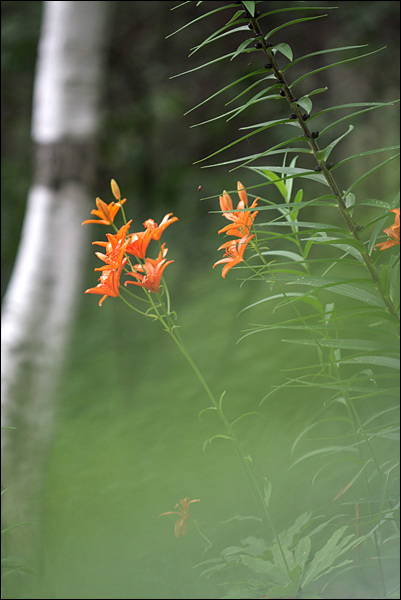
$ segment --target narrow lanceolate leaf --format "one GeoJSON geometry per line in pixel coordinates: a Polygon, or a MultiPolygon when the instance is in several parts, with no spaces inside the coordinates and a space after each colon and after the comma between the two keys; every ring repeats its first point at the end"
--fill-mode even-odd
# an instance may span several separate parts
{"type": "MultiPolygon", "coordinates": [[[[370,351],[385,350],[389,351],[393,353],[397,350],[393,345],[386,344],[381,342],[371,341],[364,339],[340,339],[337,338],[333,339],[319,339],[319,345],[323,347],[336,348],[341,349],[360,350],[368,352],[370,351]]],[[[311,339],[287,339],[285,340],[281,340],[289,343],[313,346],[316,344],[316,341],[311,339]]]]}
{"type": "MultiPolygon", "coordinates": [[[[230,59],[230,61],[234,60],[237,56],[243,52],[253,41],[254,43],[254,37],[245,40],[239,45],[236,51],[235,51],[230,59]]],[[[241,28],[242,29],[246,29],[249,31],[247,27],[245,28],[241,28]]],[[[241,29],[240,28],[236,28],[239,29],[241,29]]]]}
{"type": "MultiPolygon", "coordinates": [[[[384,306],[381,298],[369,292],[362,288],[346,283],[342,280],[334,281],[336,280],[328,280],[324,278],[307,276],[290,281],[287,281],[288,284],[298,284],[310,286],[316,289],[329,289],[334,293],[350,297],[373,306],[384,306]]],[[[370,283],[370,280],[363,280],[363,283],[370,283]]]]}
{"type": "MultiPolygon", "coordinates": [[[[373,105],[368,108],[364,109],[350,113],[339,119],[333,121],[321,131],[319,137],[323,136],[327,132],[331,129],[344,122],[357,116],[373,110],[384,107],[388,106],[392,106],[395,102],[390,102],[388,103],[365,103],[366,105],[371,104],[373,105]]],[[[324,113],[330,112],[334,110],[339,110],[346,107],[345,105],[334,106],[314,114],[310,118],[311,121],[319,116],[324,113]]]]}
{"type": "Polygon", "coordinates": [[[348,188],[346,192],[347,194],[352,190],[362,181],[367,177],[379,169],[392,161],[397,158],[398,158],[400,153],[397,153],[397,154],[382,162],[366,172],[362,175],[348,188]]]}
{"type": "Polygon", "coordinates": [[[336,145],[352,131],[353,131],[354,127],[353,125],[349,125],[349,127],[347,131],[332,142],[327,146],[326,147],[323,152],[323,160],[325,160],[326,161],[329,157],[332,151],[336,145]]]}
{"type": "Polygon", "coordinates": [[[214,411],[218,410],[213,405],[202,410],[198,413],[198,418],[202,418],[201,417],[205,412],[210,411],[214,411]]]}
{"type": "Polygon", "coordinates": [[[276,100],[281,99],[280,95],[276,93],[277,94],[271,94],[265,95],[266,91],[265,90],[261,90],[250,99],[244,104],[235,109],[234,113],[227,119],[227,122],[236,117],[242,112],[246,109],[260,101],[265,100],[276,100]]]}
{"type": "Polygon", "coordinates": [[[361,253],[365,251],[362,243],[358,240],[350,239],[341,239],[334,237],[326,237],[316,238],[310,241],[314,244],[329,245],[338,248],[353,256],[355,258],[360,262],[364,262],[364,260],[361,253]]]}
{"type": "Polygon", "coordinates": [[[286,202],[288,199],[288,193],[287,188],[284,181],[282,181],[280,177],[271,171],[266,170],[262,169],[258,169],[259,173],[263,175],[268,180],[273,182],[284,199],[286,202]]]}
{"type": "Polygon", "coordinates": [[[351,480],[343,489],[339,491],[333,499],[333,503],[335,501],[350,489],[352,486],[357,480],[364,470],[368,464],[372,462],[372,458],[366,461],[366,462],[358,472],[351,480]]]}
{"type": "MultiPolygon", "coordinates": [[[[200,49],[206,45],[211,43],[221,38],[236,32],[241,31],[245,31],[249,34],[249,28],[245,25],[240,27],[232,28],[232,20],[217,31],[212,34],[202,42],[198,45],[193,48],[189,56],[190,57],[196,52],[200,49]]],[[[238,16],[242,13],[238,12],[237,15],[238,16]]]]}
{"type": "Polygon", "coordinates": [[[201,102],[183,114],[186,115],[195,110],[204,104],[211,100],[215,98],[220,94],[226,91],[232,87],[240,83],[244,80],[250,77],[254,76],[258,76],[262,74],[266,74],[264,70],[258,70],[248,73],[242,77],[236,80],[221,88],[201,102]]]}
{"type": "Polygon", "coordinates": [[[233,426],[246,417],[252,415],[257,415],[260,417],[261,417],[261,413],[256,411],[250,411],[248,412],[243,414],[238,417],[233,421],[229,424],[232,426],[233,426]]]}
{"type": "Polygon", "coordinates": [[[243,136],[211,154],[204,158],[196,162],[193,164],[197,164],[204,161],[209,159],[243,141],[254,135],[255,135],[269,128],[283,123],[287,123],[289,119],[278,119],[273,121],[267,122],[257,130],[243,136]]]}
{"type": "Polygon", "coordinates": [[[325,14],[323,15],[319,15],[310,17],[306,17],[289,21],[269,31],[265,38],[266,41],[271,37],[277,32],[289,26],[297,24],[303,22],[314,20],[326,17],[328,16],[325,14]]]}
{"type": "Polygon", "coordinates": [[[311,53],[302,56],[294,60],[291,64],[287,65],[281,69],[283,72],[300,62],[315,56],[330,53],[338,52],[355,49],[363,48],[367,46],[365,43],[364,45],[350,46],[334,48],[321,50],[311,53]]]}
{"type": "Polygon", "coordinates": [[[272,165],[267,166],[253,167],[250,168],[256,172],[262,171],[266,170],[281,173],[287,177],[296,178],[298,177],[310,179],[317,182],[321,183],[326,186],[328,185],[326,180],[323,175],[307,169],[301,168],[283,167],[279,167],[272,165]]]}
{"type": "Polygon", "coordinates": [[[232,171],[243,167],[260,158],[261,158],[276,154],[301,153],[308,154],[312,154],[311,148],[289,147],[289,144],[296,142],[305,142],[305,138],[301,136],[297,136],[280,143],[260,153],[249,155],[215,164],[209,165],[207,167],[215,167],[241,163],[232,169],[232,171]]]}
{"type": "MultiPolygon", "coordinates": [[[[350,58],[334,63],[327,65],[309,72],[301,76],[297,79],[291,84],[291,88],[292,88],[299,83],[308,77],[315,74],[327,69],[360,59],[369,56],[378,52],[384,49],[386,47],[382,47],[374,51],[350,58]]],[[[288,66],[295,64],[295,61],[288,66]]]]}
{"type": "Polygon", "coordinates": [[[178,74],[171,76],[170,79],[176,78],[193,72],[209,66],[216,63],[231,57],[233,56],[234,52],[233,52],[226,54],[210,61],[202,64],[187,71],[182,72],[178,74]]]}
{"type": "Polygon", "coordinates": [[[266,479],[265,481],[264,488],[264,501],[266,505],[267,509],[268,508],[272,491],[272,485],[270,481],[266,479]]]}
{"type": "Polygon", "coordinates": [[[226,106],[236,101],[244,95],[251,91],[254,88],[261,85],[266,81],[271,80],[272,84],[269,87],[265,88],[265,92],[269,92],[274,89],[278,91],[280,89],[278,84],[276,82],[275,74],[271,73],[263,77],[259,78],[253,82],[247,87],[241,90],[238,94],[234,96],[226,102],[226,106]]]}
{"type": "MultiPolygon", "coordinates": [[[[385,147],[367,151],[358,153],[350,156],[344,159],[339,161],[336,165],[338,167],[350,161],[358,158],[362,158],[366,156],[388,151],[400,150],[400,145],[385,147]]],[[[386,203],[380,200],[374,200],[375,204],[366,204],[372,206],[378,206],[384,207],[386,203]]],[[[372,199],[364,200],[358,200],[358,204],[364,204],[372,199]]]]}
{"type": "Polygon", "coordinates": [[[384,356],[358,356],[353,358],[343,359],[338,362],[351,364],[355,363],[364,364],[371,364],[391,368],[396,370],[400,370],[400,359],[384,356]]]}
{"type": "Polygon", "coordinates": [[[205,451],[206,447],[214,441],[215,439],[219,439],[232,440],[232,437],[226,434],[217,434],[211,437],[206,440],[205,441],[203,445],[202,450],[205,451]]]}
{"type": "Polygon", "coordinates": [[[355,447],[347,446],[341,445],[343,446],[331,446],[324,448],[320,448],[306,453],[300,457],[292,463],[290,469],[307,459],[314,457],[325,457],[329,455],[340,453],[348,452],[353,453],[357,453],[357,449],[355,447]]]}
{"type": "MultiPolygon", "coordinates": [[[[233,8],[229,5],[226,5],[210,11],[204,14],[203,14],[189,22],[184,25],[172,33],[167,36],[166,35],[166,39],[178,33],[188,27],[209,16],[226,9],[229,8],[233,8]]],[[[172,7],[175,8],[179,8],[177,7],[172,7]]]]}

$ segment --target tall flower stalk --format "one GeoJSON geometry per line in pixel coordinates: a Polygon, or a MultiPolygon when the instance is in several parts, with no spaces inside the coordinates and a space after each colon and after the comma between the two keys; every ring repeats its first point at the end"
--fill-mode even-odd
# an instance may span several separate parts
{"type": "MultiPolygon", "coordinates": [[[[120,190],[116,182],[112,179],[111,186],[114,197],[119,202],[107,205],[97,198],[98,210],[92,211],[100,220],[88,220],[83,223],[98,223],[113,226],[117,234],[107,234],[108,242],[93,242],[105,248],[106,254],[96,252],[96,256],[106,264],[94,270],[101,272],[98,285],[85,291],[86,293],[102,295],[99,307],[107,297],[119,297],[130,308],[143,315],[157,320],[172,339],[191,368],[204,390],[211,404],[206,410],[215,410],[224,427],[225,433],[217,436],[231,441],[245,472],[268,536],[272,533],[288,573],[289,567],[281,542],[269,513],[267,504],[252,469],[250,457],[244,455],[237,435],[222,408],[223,393],[218,400],[211,390],[206,380],[186,348],[178,330],[176,322],[170,307],[170,297],[167,284],[163,276],[165,268],[175,261],[165,259],[168,250],[165,244],[160,242],[161,235],[167,227],[179,219],[169,212],[158,226],[151,218],[144,222],[145,231],[129,233],[132,220],[127,222],[118,230],[114,223],[114,219],[122,205],[120,190]],[[157,258],[151,258],[147,255],[152,239],[159,243],[159,253],[157,258]],[[127,294],[127,287],[131,284],[140,287],[143,293],[142,298],[133,293],[127,294]],[[137,299],[148,304],[148,310],[139,309],[134,303],[137,299]],[[122,276],[133,277],[138,281],[126,280],[123,285],[120,281],[122,276]],[[138,264],[132,264],[132,255],[138,260],[138,264]]],[[[255,216],[253,212],[240,212],[232,216],[227,194],[225,208],[227,212],[226,217],[232,221],[230,234],[241,235],[247,240],[240,252],[242,255],[247,243],[253,238],[249,234],[249,229],[255,216]]],[[[190,516],[185,498],[180,509],[181,520],[177,521],[176,534],[186,532],[187,519],[190,516]]],[[[238,209],[247,208],[247,196],[244,188],[240,192],[242,205],[238,209]]],[[[226,271],[241,260],[235,258],[225,266],[226,271]]],[[[211,547],[211,543],[197,526],[199,532],[211,547]]],[[[257,205],[254,201],[252,208],[257,205]]]]}

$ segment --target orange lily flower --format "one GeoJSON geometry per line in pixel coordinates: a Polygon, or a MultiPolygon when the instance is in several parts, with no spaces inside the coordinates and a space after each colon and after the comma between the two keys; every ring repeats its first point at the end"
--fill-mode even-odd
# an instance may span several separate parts
{"type": "Polygon", "coordinates": [[[174,533],[177,538],[181,535],[183,536],[186,534],[188,522],[188,518],[194,519],[189,512],[189,506],[191,503],[201,501],[198,499],[190,499],[188,496],[187,498],[181,499],[180,503],[175,506],[178,510],[176,511],[169,511],[161,514],[159,517],[167,515],[174,514],[179,515],[180,518],[176,521],[174,529],[174,533]]]}
{"type": "Polygon", "coordinates": [[[225,248],[224,258],[216,262],[213,266],[213,269],[216,265],[226,263],[222,271],[222,277],[225,278],[226,274],[230,269],[243,261],[243,255],[247,245],[252,238],[256,236],[253,235],[247,235],[239,239],[231,240],[225,243],[218,248],[220,249],[225,248]]]}
{"type": "Polygon", "coordinates": [[[159,240],[163,232],[168,226],[179,220],[176,216],[172,217],[172,213],[168,213],[163,219],[159,226],[153,219],[149,219],[143,223],[144,227],[152,231],[152,239],[159,240]]]}
{"type": "Polygon", "coordinates": [[[99,302],[99,306],[101,306],[103,302],[108,296],[115,297],[119,296],[119,284],[122,266],[118,269],[104,270],[101,275],[99,279],[99,283],[96,287],[92,288],[86,290],[85,293],[102,294],[103,296],[99,302]]]}
{"type": "Polygon", "coordinates": [[[136,271],[127,273],[127,275],[131,275],[140,280],[138,281],[126,281],[125,286],[128,284],[134,284],[143,287],[149,291],[156,293],[158,292],[161,278],[165,268],[174,261],[166,261],[165,257],[167,253],[167,248],[165,248],[165,244],[163,244],[162,249],[156,259],[146,258],[143,265],[135,265],[136,271]],[[145,271],[145,275],[141,274],[145,271]]]}
{"type": "Polygon", "coordinates": [[[95,253],[98,258],[106,263],[106,265],[95,269],[95,271],[117,269],[128,261],[124,256],[130,240],[127,234],[129,228],[132,221],[131,220],[122,226],[116,234],[107,233],[108,242],[94,242],[92,243],[106,247],[106,254],[99,252],[95,253]]]}
{"type": "MultiPolygon", "coordinates": [[[[250,229],[256,216],[259,211],[244,211],[245,208],[248,208],[248,200],[247,193],[242,183],[238,181],[237,184],[237,189],[240,200],[236,209],[244,212],[226,212],[229,211],[233,211],[233,204],[230,195],[225,191],[223,192],[223,196],[220,196],[220,206],[224,217],[233,222],[217,232],[220,234],[224,232],[229,235],[233,235],[242,238],[250,233],[250,229]]],[[[249,208],[253,208],[257,206],[257,202],[260,198],[256,198],[249,208]]]]}
{"type": "Polygon", "coordinates": [[[147,228],[145,231],[131,234],[128,245],[126,249],[127,253],[131,254],[140,259],[144,259],[146,254],[147,248],[150,242],[153,238],[153,231],[151,228],[147,228]]]}
{"type": "Polygon", "coordinates": [[[120,200],[117,203],[113,202],[107,204],[99,198],[96,198],[97,211],[96,209],[90,211],[92,215],[99,217],[99,220],[93,219],[85,220],[82,225],[90,223],[95,223],[109,225],[113,222],[116,215],[121,206],[127,199],[120,200]]]}
{"type": "Polygon", "coordinates": [[[384,242],[375,245],[374,249],[379,246],[381,251],[395,245],[400,245],[400,208],[396,209],[392,209],[389,211],[395,213],[395,220],[393,225],[383,231],[388,237],[389,239],[384,242]]]}

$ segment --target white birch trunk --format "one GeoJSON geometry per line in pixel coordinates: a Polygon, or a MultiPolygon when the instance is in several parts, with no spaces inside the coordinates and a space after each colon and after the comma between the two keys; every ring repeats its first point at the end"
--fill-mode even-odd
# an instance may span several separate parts
{"type": "MultiPolygon", "coordinates": [[[[3,496],[3,519],[7,528],[23,521],[40,522],[40,495],[47,450],[53,429],[56,388],[66,349],[75,311],[83,283],[81,276],[85,257],[89,247],[85,228],[81,224],[88,215],[91,207],[90,190],[94,178],[96,138],[99,116],[99,107],[110,2],[98,1],[45,1],[43,5],[43,16],[33,100],[32,133],[36,163],[35,180],[30,190],[17,258],[3,304],[2,321],[2,426],[16,428],[2,430],[2,484],[7,490],[3,496]]],[[[7,553],[27,558],[30,553],[28,539],[39,535],[34,526],[28,525],[9,532],[3,537],[7,553]]]]}

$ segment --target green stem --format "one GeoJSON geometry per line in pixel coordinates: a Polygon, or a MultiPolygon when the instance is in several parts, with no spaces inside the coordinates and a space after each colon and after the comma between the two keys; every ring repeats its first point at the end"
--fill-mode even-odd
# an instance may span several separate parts
{"type": "Polygon", "coordinates": [[[223,412],[221,405],[215,398],[207,382],[185,347],[180,337],[162,300],[159,295],[159,301],[165,310],[165,314],[162,323],[164,327],[180,350],[186,360],[191,367],[201,384],[224,425],[228,435],[232,441],[240,461],[246,474],[262,517],[263,522],[267,528],[268,534],[271,529],[288,573],[289,567],[284,552],[283,548],[270,516],[265,502],[248,459],[243,454],[240,443],[230,423],[223,412]],[[166,328],[165,323],[168,324],[166,328]]]}
{"type": "Polygon", "coordinates": [[[200,526],[196,520],[192,517],[191,518],[198,532],[205,541],[207,542],[208,546],[205,550],[204,553],[210,548],[214,547],[212,543],[203,532],[200,527],[200,526]]]}
{"type": "Polygon", "coordinates": [[[329,188],[336,199],[337,205],[346,224],[353,238],[359,242],[361,255],[366,268],[375,284],[376,288],[382,299],[389,313],[400,323],[400,319],[397,308],[387,292],[382,287],[379,274],[370,256],[365,248],[365,244],[359,234],[358,229],[347,209],[344,194],[342,193],[329,168],[324,160],[318,158],[318,153],[320,149],[307,124],[303,117],[301,110],[294,99],[290,88],[278,66],[271,49],[267,45],[259,24],[256,18],[250,17],[253,28],[261,44],[261,50],[272,66],[272,70],[275,76],[282,86],[284,95],[302,130],[308,142],[320,171],[325,178],[329,188]]]}

